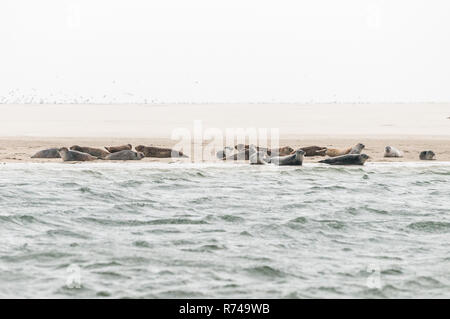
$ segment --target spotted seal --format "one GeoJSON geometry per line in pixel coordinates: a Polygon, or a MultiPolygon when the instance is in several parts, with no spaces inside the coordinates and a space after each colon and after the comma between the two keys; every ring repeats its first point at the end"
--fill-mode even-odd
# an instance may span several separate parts
{"type": "Polygon", "coordinates": [[[369,156],[365,154],[347,154],[345,155],[338,156],[336,157],[332,157],[319,161],[319,163],[323,163],[333,165],[364,165],[365,161],[369,158],[369,156]]]}
{"type": "Polygon", "coordinates": [[[42,150],[38,152],[31,156],[31,158],[61,158],[61,157],[59,153],[59,148],[52,148],[48,149],[42,150]]]}
{"type": "Polygon", "coordinates": [[[384,157],[395,157],[399,158],[403,157],[403,152],[402,152],[396,148],[391,146],[386,146],[385,148],[384,157]]]}
{"type": "Polygon", "coordinates": [[[63,161],[90,161],[97,160],[97,158],[89,154],[73,150],[69,150],[68,148],[64,147],[59,149],[59,153],[63,161]]]}
{"type": "Polygon", "coordinates": [[[140,160],[146,156],[144,154],[140,152],[136,152],[131,150],[123,150],[121,151],[112,153],[105,157],[105,160],[140,160]]]}
{"type": "Polygon", "coordinates": [[[74,145],[70,147],[70,151],[71,150],[77,151],[89,154],[96,157],[100,159],[103,159],[111,153],[108,152],[98,148],[87,147],[83,147],[76,145],[74,145]]]}

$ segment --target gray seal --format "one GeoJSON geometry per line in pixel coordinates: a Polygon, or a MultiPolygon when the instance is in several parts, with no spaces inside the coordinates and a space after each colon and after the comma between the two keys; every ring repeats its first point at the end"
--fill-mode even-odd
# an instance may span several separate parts
{"type": "Polygon", "coordinates": [[[347,154],[361,154],[361,152],[365,147],[365,145],[361,143],[359,143],[357,144],[351,148],[350,152],[347,154]]]}
{"type": "Polygon", "coordinates": [[[105,148],[108,152],[113,153],[118,152],[124,150],[130,150],[132,149],[132,145],[130,144],[125,144],[127,145],[115,146],[105,147],[105,148]]]}
{"type": "Polygon", "coordinates": [[[106,157],[105,156],[105,160],[140,160],[146,156],[144,154],[140,152],[136,152],[131,150],[124,150],[122,151],[116,152],[111,154],[106,157]]]}
{"type": "Polygon", "coordinates": [[[270,162],[270,158],[267,157],[267,153],[263,151],[257,151],[257,149],[254,145],[250,145],[249,150],[249,160],[251,165],[264,165],[270,162]]]}
{"type": "Polygon", "coordinates": [[[48,149],[42,150],[30,157],[33,158],[61,158],[60,154],[59,153],[59,148],[52,148],[48,149]]]}
{"type": "Polygon", "coordinates": [[[434,160],[435,158],[435,153],[433,151],[429,150],[427,151],[422,151],[419,156],[420,160],[434,160]]]}
{"type": "Polygon", "coordinates": [[[104,150],[97,148],[87,147],[83,147],[76,145],[72,146],[71,145],[70,150],[72,150],[77,151],[89,154],[96,157],[100,159],[103,159],[110,154],[110,153],[104,150]]]}
{"type": "Polygon", "coordinates": [[[270,162],[276,165],[282,166],[283,165],[297,165],[301,166],[302,164],[305,152],[303,150],[299,149],[297,150],[296,150],[294,154],[289,155],[285,156],[276,156],[271,158],[270,162]]]}
{"type": "Polygon", "coordinates": [[[59,153],[63,161],[90,161],[97,160],[97,158],[89,154],[77,151],[72,150],[68,150],[66,147],[62,147],[64,148],[59,149],[59,153]]]}
{"type": "Polygon", "coordinates": [[[166,158],[186,158],[189,157],[185,155],[180,151],[173,150],[169,148],[164,148],[149,146],[139,145],[135,147],[135,150],[142,153],[147,157],[166,158]]]}
{"type": "Polygon", "coordinates": [[[226,157],[224,160],[228,161],[233,160],[240,161],[245,160],[249,160],[250,156],[254,150],[246,149],[242,149],[237,153],[226,157]]]}
{"type": "Polygon", "coordinates": [[[403,157],[403,152],[402,152],[396,148],[391,146],[386,146],[385,149],[384,157],[395,157],[399,158],[403,157]]]}
{"type": "Polygon", "coordinates": [[[216,154],[216,156],[218,159],[222,159],[222,160],[231,155],[234,149],[232,147],[226,146],[223,150],[219,150],[216,154]]]}
{"type": "MultiPolygon", "coordinates": [[[[292,154],[295,150],[289,146],[287,146],[276,148],[269,149],[265,147],[255,146],[255,147],[258,152],[262,151],[266,153],[270,156],[283,156],[292,154]]],[[[236,146],[235,144],[235,149],[239,152],[246,150],[248,150],[250,146],[248,145],[241,144],[237,144],[236,146]]]]}
{"type": "Polygon", "coordinates": [[[319,161],[319,163],[323,163],[333,165],[364,165],[365,161],[369,158],[369,156],[365,154],[346,154],[348,155],[343,155],[335,157],[333,157],[323,160],[319,161]]]}

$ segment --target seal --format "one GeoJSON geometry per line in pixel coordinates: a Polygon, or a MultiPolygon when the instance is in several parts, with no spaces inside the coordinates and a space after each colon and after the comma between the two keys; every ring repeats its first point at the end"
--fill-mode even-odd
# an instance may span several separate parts
{"type": "Polygon", "coordinates": [[[77,145],[73,145],[75,146],[71,146],[70,149],[71,150],[77,151],[89,154],[96,157],[100,159],[103,159],[111,153],[108,152],[98,148],[86,147],[81,147],[77,145]]]}
{"type": "Polygon", "coordinates": [[[327,148],[325,147],[313,146],[307,146],[309,147],[305,147],[299,148],[305,152],[305,157],[320,156],[325,156],[327,151],[327,148]]]}
{"type": "Polygon", "coordinates": [[[359,143],[354,146],[349,148],[348,148],[340,150],[339,149],[329,148],[327,149],[326,153],[329,157],[333,157],[340,156],[348,154],[360,154],[363,148],[364,150],[365,145],[361,143],[359,143]]]}
{"type": "Polygon", "coordinates": [[[305,152],[303,150],[299,149],[297,150],[296,150],[294,154],[289,155],[285,156],[276,156],[271,158],[270,162],[276,165],[282,166],[283,165],[297,165],[301,166],[302,164],[305,152]]]}
{"type": "Polygon", "coordinates": [[[235,149],[238,151],[242,151],[242,150],[250,148],[249,147],[249,145],[240,144],[236,144],[238,145],[235,145],[235,149]]]}
{"type": "Polygon", "coordinates": [[[186,158],[189,156],[184,155],[182,152],[174,150],[167,148],[162,148],[150,146],[150,147],[149,147],[141,145],[135,147],[136,151],[143,153],[146,157],[167,158],[177,158],[181,157],[186,158]]]}
{"type": "Polygon", "coordinates": [[[234,149],[231,147],[227,146],[222,150],[221,150],[216,153],[216,157],[219,159],[223,159],[222,160],[229,156],[230,156],[234,149]]]}
{"type": "Polygon", "coordinates": [[[248,149],[243,149],[237,153],[226,157],[224,160],[249,160],[250,156],[252,151],[248,149]]]}
{"type": "Polygon", "coordinates": [[[256,147],[254,145],[250,145],[249,152],[249,160],[251,165],[264,165],[266,164],[271,160],[267,158],[267,156],[266,152],[262,151],[257,151],[256,147]]]}
{"type": "Polygon", "coordinates": [[[38,152],[31,156],[31,158],[61,158],[60,154],[59,153],[59,149],[57,148],[52,148],[48,149],[42,150],[38,152]]]}
{"type": "Polygon", "coordinates": [[[121,151],[112,153],[105,157],[105,160],[140,160],[146,156],[144,154],[140,152],[136,152],[131,150],[123,150],[121,151]]]}
{"type": "Polygon", "coordinates": [[[285,146],[277,149],[271,149],[267,151],[267,154],[271,156],[285,156],[290,155],[295,153],[293,148],[292,148],[289,146],[285,146]]]}
{"type": "Polygon", "coordinates": [[[353,148],[341,149],[343,150],[332,148],[327,148],[326,155],[330,157],[333,157],[340,156],[348,154],[351,150],[353,148]]]}
{"type": "Polygon", "coordinates": [[[335,157],[328,158],[324,160],[319,161],[319,163],[323,163],[333,165],[364,165],[365,161],[369,158],[369,156],[365,154],[345,154],[347,155],[343,155],[335,157]]]}
{"type": "Polygon", "coordinates": [[[385,149],[384,157],[396,157],[400,158],[403,157],[403,152],[402,152],[396,148],[391,146],[386,146],[385,149]]]}
{"type": "MultiPolygon", "coordinates": [[[[276,156],[284,156],[292,154],[295,150],[289,146],[286,146],[275,149],[276,148],[270,149],[263,147],[255,146],[257,151],[262,151],[267,153],[267,155],[276,156]]],[[[250,145],[238,144],[236,146],[235,144],[235,149],[239,151],[248,150],[250,145]]]]}
{"type": "Polygon", "coordinates": [[[71,150],[69,150],[65,147],[59,149],[59,153],[63,161],[90,161],[97,160],[97,158],[89,154],[77,151],[71,150]]]}
{"type": "Polygon", "coordinates": [[[427,151],[422,151],[419,156],[420,160],[434,160],[435,158],[435,153],[433,151],[429,150],[427,151]]]}
{"type": "Polygon", "coordinates": [[[126,144],[128,145],[115,146],[105,147],[105,148],[108,152],[113,153],[118,152],[124,150],[130,150],[132,149],[132,145],[130,144],[126,144]]]}
{"type": "Polygon", "coordinates": [[[365,145],[361,143],[359,143],[357,144],[351,148],[350,152],[348,153],[351,154],[361,154],[361,152],[365,147],[365,145]]]}
{"type": "MultiPolygon", "coordinates": [[[[238,144],[234,147],[237,151],[248,150],[250,147],[250,145],[238,144]]],[[[265,147],[255,146],[257,152],[258,151],[270,152],[270,150],[269,149],[265,147]]],[[[252,145],[254,146],[253,143],[252,145]]]]}

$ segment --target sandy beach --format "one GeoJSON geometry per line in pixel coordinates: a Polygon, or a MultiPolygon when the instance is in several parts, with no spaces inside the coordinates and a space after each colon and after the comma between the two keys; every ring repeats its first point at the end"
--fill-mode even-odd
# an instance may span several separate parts
{"type": "MultiPolygon", "coordinates": [[[[278,129],[280,138],[280,146],[288,145],[295,148],[313,145],[337,148],[345,148],[360,142],[366,145],[365,153],[371,157],[369,161],[419,161],[419,153],[424,150],[434,150],[437,161],[450,161],[450,104],[330,104],[314,105],[276,104],[185,105],[0,105],[0,162],[60,162],[59,159],[44,160],[29,158],[37,151],[45,148],[78,145],[96,147],[129,143],[135,146],[140,144],[164,147],[173,147],[178,141],[171,138],[173,130],[181,128],[193,131],[194,121],[200,121],[203,129],[214,128],[224,131],[228,128],[257,128],[278,129]],[[384,158],[383,154],[385,145],[395,146],[404,152],[404,157],[396,159],[384,158]]],[[[204,161],[217,161],[212,154],[203,156],[204,161]]],[[[170,159],[147,158],[143,161],[173,161],[170,159]]],[[[314,162],[321,158],[307,158],[304,162],[314,162]]]]}

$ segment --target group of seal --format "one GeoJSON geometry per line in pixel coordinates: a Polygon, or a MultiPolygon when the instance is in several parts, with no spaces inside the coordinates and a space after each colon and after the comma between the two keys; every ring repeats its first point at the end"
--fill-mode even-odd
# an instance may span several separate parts
{"type": "Polygon", "coordinates": [[[343,150],[333,149],[328,148],[325,154],[330,157],[326,159],[318,162],[331,165],[363,165],[370,157],[366,154],[361,153],[365,146],[363,143],[359,143],[354,146],[343,150]]]}
{"type": "Polygon", "coordinates": [[[328,149],[327,147],[315,146],[302,147],[296,150],[288,146],[272,149],[251,145],[237,144],[234,148],[227,146],[222,150],[218,151],[216,155],[218,159],[227,160],[249,160],[251,165],[259,164],[290,165],[302,165],[304,157],[321,156],[330,156],[330,158],[318,162],[333,165],[363,165],[369,156],[360,152],[366,147],[363,143],[359,143],[354,146],[343,150],[333,149],[328,149]],[[234,154],[232,152],[236,150],[234,154]]]}
{"type": "Polygon", "coordinates": [[[181,152],[165,148],[152,147],[148,147],[141,145],[137,146],[135,151],[132,150],[132,144],[127,144],[125,145],[105,147],[106,151],[100,148],[84,147],[76,145],[72,146],[68,149],[67,147],[57,148],[53,148],[42,150],[30,157],[33,158],[62,158],[63,161],[91,161],[100,159],[101,160],[120,160],[124,161],[129,160],[140,160],[145,157],[156,157],[160,158],[179,157],[187,157],[181,152]]]}
{"type": "MultiPolygon", "coordinates": [[[[331,165],[363,165],[370,157],[366,154],[360,154],[365,147],[363,143],[359,143],[354,146],[344,149],[338,149],[316,146],[312,146],[302,147],[296,150],[288,146],[281,147],[272,149],[251,145],[238,144],[233,147],[227,146],[216,154],[217,158],[224,160],[231,160],[235,161],[240,160],[250,161],[250,164],[255,165],[271,164],[278,165],[302,165],[304,157],[321,156],[330,156],[327,158],[318,162],[331,165]]],[[[63,161],[80,161],[107,160],[140,160],[145,157],[164,158],[188,158],[183,152],[167,148],[140,145],[136,146],[133,152],[131,143],[124,145],[105,147],[106,151],[99,148],[89,147],[85,147],[74,145],[69,149],[65,147],[59,148],[51,148],[39,151],[30,158],[62,158],[63,161]]],[[[397,158],[403,157],[403,152],[392,146],[385,146],[384,157],[397,158]]],[[[435,153],[430,150],[420,152],[419,156],[420,160],[435,160],[435,153]]]]}
{"type": "Polygon", "coordinates": [[[303,150],[299,149],[287,155],[279,155],[281,154],[285,154],[287,148],[281,148],[277,150],[271,150],[270,155],[267,151],[259,150],[254,145],[250,145],[248,150],[249,154],[249,160],[251,165],[257,165],[272,164],[280,166],[301,166],[303,162],[303,158],[305,153],[303,150]]]}
{"type": "MultiPolygon", "coordinates": [[[[401,158],[403,157],[403,152],[394,147],[390,146],[386,146],[385,149],[384,157],[388,157],[401,158]]],[[[435,158],[435,153],[430,150],[426,150],[428,151],[424,151],[420,152],[419,157],[420,160],[434,160],[435,158]]]]}

